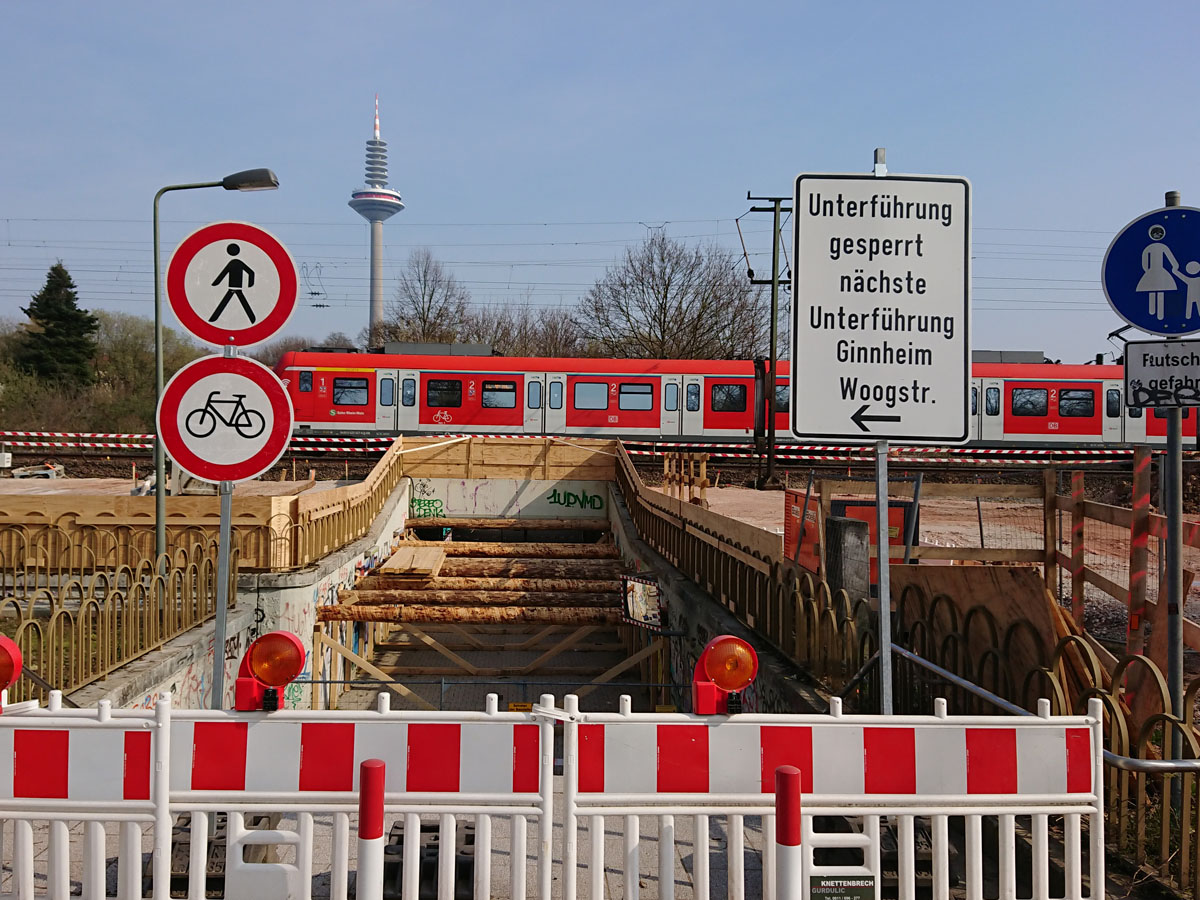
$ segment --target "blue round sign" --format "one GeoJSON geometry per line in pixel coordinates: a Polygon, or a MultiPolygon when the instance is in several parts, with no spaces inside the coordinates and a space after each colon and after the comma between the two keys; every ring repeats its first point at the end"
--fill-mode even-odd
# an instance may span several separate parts
{"type": "Polygon", "coordinates": [[[1113,239],[1105,255],[1102,267],[1102,286],[1107,299],[1115,312],[1129,324],[1148,333],[1167,336],[1189,334],[1200,331],[1200,209],[1185,207],[1166,207],[1146,214],[1132,221],[1113,239]]]}

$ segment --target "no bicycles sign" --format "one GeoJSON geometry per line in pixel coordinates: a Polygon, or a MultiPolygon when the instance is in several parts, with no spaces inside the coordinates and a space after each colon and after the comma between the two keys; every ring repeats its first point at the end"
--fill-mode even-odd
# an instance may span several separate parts
{"type": "Polygon", "coordinates": [[[197,360],[180,369],[165,386],[157,412],[157,429],[167,453],[179,466],[198,479],[217,483],[250,480],[268,470],[287,449],[293,425],[293,407],[280,380],[266,367],[251,358],[212,355],[197,360]]]}

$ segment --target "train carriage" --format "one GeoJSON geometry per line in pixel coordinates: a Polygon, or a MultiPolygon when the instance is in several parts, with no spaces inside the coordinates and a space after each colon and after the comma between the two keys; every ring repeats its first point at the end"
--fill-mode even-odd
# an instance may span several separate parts
{"type": "MultiPolygon", "coordinates": [[[[589,435],[643,439],[749,442],[772,414],[781,441],[789,435],[790,375],[787,361],[781,361],[773,403],[767,403],[763,365],[750,361],[601,359],[393,354],[311,350],[286,353],[275,368],[292,398],[298,431],[309,432],[436,434],[440,433],[589,435]]],[[[1006,363],[975,363],[970,391],[970,442],[980,446],[1103,446],[1165,443],[1166,422],[1164,414],[1128,408],[1123,399],[1123,374],[1121,366],[1006,363]]],[[[1198,418],[1185,410],[1184,435],[1195,438],[1198,418]]]]}

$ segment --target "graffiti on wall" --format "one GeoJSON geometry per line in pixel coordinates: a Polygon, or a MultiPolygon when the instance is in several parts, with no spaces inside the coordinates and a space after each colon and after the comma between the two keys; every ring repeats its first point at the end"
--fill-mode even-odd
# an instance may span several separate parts
{"type": "Polygon", "coordinates": [[[562,490],[555,488],[547,495],[547,501],[549,505],[567,508],[575,508],[587,510],[604,510],[604,498],[599,494],[590,494],[585,488],[578,491],[562,490]]]}
{"type": "Polygon", "coordinates": [[[440,517],[444,516],[444,510],[443,503],[440,499],[414,498],[410,502],[410,517],[415,518],[440,517]]]}

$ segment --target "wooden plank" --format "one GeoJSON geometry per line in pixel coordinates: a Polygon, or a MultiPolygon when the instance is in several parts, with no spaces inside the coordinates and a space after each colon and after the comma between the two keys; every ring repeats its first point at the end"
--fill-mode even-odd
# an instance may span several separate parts
{"type": "Polygon", "coordinates": [[[523,558],[546,559],[620,559],[620,551],[613,544],[591,543],[501,542],[442,541],[408,540],[407,545],[437,547],[442,549],[448,557],[483,557],[513,559],[523,558]]]}
{"type": "Polygon", "coordinates": [[[623,672],[631,668],[661,650],[665,643],[663,638],[658,638],[639,652],[623,660],[597,677],[588,685],[576,690],[575,694],[580,697],[585,696],[623,672]]]}
{"type": "Polygon", "coordinates": [[[611,529],[611,523],[607,518],[581,517],[577,518],[489,517],[411,517],[406,520],[406,528],[422,527],[541,530],[579,530],[607,532],[611,529]]]}
{"type": "MultiPolygon", "coordinates": [[[[1084,582],[1080,576],[1085,564],[1085,523],[1086,519],[1083,508],[1085,486],[1083,473],[1076,471],[1071,473],[1071,567],[1071,604],[1072,616],[1076,624],[1082,625],[1084,612],[1084,582]]],[[[1048,585],[1049,589],[1053,590],[1052,586],[1048,585]]]]}
{"type": "Polygon", "coordinates": [[[410,623],[402,626],[402,630],[410,634],[423,644],[429,647],[448,659],[461,669],[472,675],[477,675],[479,671],[477,667],[448,648],[438,641],[427,634],[414,624],[410,623]]]}
{"type": "Polygon", "coordinates": [[[322,644],[355,664],[366,672],[382,682],[382,686],[404,698],[412,701],[425,709],[432,710],[436,708],[405,686],[394,682],[391,676],[380,669],[372,663],[318,631],[314,633],[314,637],[322,644]]]}
{"type": "Polygon", "coordinates": [[[617,578],[626,571],[623,561],[612,559],[580,559],[491,558],[449,557],[443,565],[439,577],[556,578],[587,579],[610,579],[617,578]]]}
{"type": "MultiPolygon", "coordinates": [[[[1044,489],[1041,485],[971,484],[941,484],[925,481],[922,485],[922,499],[968,499],[983,498],[1006,499],[1043,499],[1044,489]]],[[[874,482],[823,479],[820,483],[823,489],[833,493],[874,496],[875,491],[874,482]]],[[[889,497],[911,499],[914,482],[889,482],[889,497]]]]}
{"type": "MultiPolygon", "coordinates": [[[[912,558],[918,560],[963,560],[996,563],[1044,563],[1044,554],[1042,550],[1005,548],[990,549],[986,548],[923,546],[912,547],[912,558]]],[[[889,549],[889,558],[903,558],[905,548],[901,545],[891,545],[889,549]]],[[[873,559],[877,553],[877,549],[873,544],[869,551],[873,559]]]]}
{"type": "MultiPolygon", "coordinates": [[[[420,586],[435,590],[448,591],[541,591],[587,593],[621,592],[622,584],[619,579],[523,578],[476,577],[440,577],[420,581],[420,586]]],[[[360,578],[355,585],[355,591],[379,591],[413,589],[416,580],[400,577],[375,575],[360,578]]]]}
{"type": "MultiPolygon", "coordinates": [[[[541,655],[526,665],[520,668],[520,674],[527,675],[536,672],[549,661],[572,647],[596,630],[596,626],[583,626],[574,630],[541,655]]],[[[588,650],[595,649],[589,646],[588,650]]]]}
{"type": "Polygon", "coordinates": [[[1056,590],[1057,570],[1057,553],[1058,541],[1055,499],[1056,495],[1055,485],[1058,471],[1052,467],[1043,471],[1043,511],[1044,515],[1043,538],[1043,580],[1048,591],[1056,590]]]}
{"type": "Polygon", "coordinates": [[[1130,525],[1130,586],[1128,598],[1128,620],[1126,644],[1126,652],[1129,656],[1144,652],[1144,625],[1147,598],[1148,542],[1150,521],[1151,457],[1149,448],[1142,446],[1135,448],[1130,525]]]}
{"type": "Polygon", "coordinates": [[[446,607],[422,605],[390,606],[338,605],[319,607],[317,611],[318,621],[365,621],[407,623],[441,623],[452,622],[462,624],[519,622],[524,623],[552,623],[576,625],[606,624],[613,625],[621,623],[621,612],[618,608],[540,607],[446,607]]]}
{"type": "Polygon", "coordinates": [[[1104,523],[1124,528],[1130,528],[1132,519],[1132,510],[1100,503],[1084,499],[1083,504],[1083,511],[1085,516],[1104,523]]]}
{"type": "Polygon", "coordinates": [[[605,593],[589,593],[530,591],[504,591],[482,590],[469,591],[418,589],[412,590],[393,589],[389,590],[339,590],[338,595],[340,603],[370,605],[414,604],[470,606],[620,606],[621,596],[619,592],[605,593]]]}

